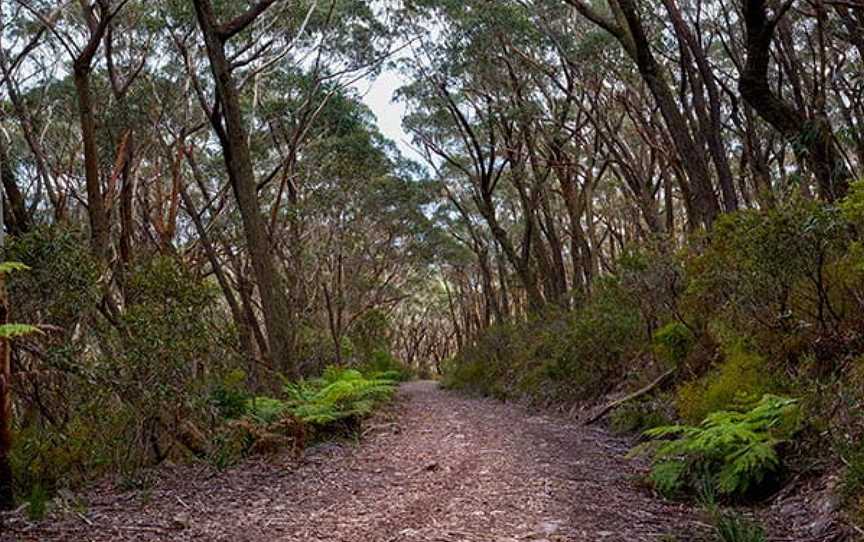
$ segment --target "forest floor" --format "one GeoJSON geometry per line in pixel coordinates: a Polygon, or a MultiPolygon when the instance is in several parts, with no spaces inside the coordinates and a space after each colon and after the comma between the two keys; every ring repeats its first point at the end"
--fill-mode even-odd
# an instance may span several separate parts
{"type": "MultiPolygon", "coordinates": [[[[27,522],[19,515],[7,519],[2,541],[91,540],[95,541],[160,540],[343,542],[428,542],[680,541],[705,540],[710,528],[699,510],[661,499],[641,482],[645,465],[625,457],[630,444],[598,428],[587,427],[491,400],[471,399],[441,390],[432,381],[403,384],[394,406],[368,422],[361,443],[329,443],[310,448],[300,460],[288,456],[245,462],[222,473],[202,466],[162,469],[152,488],[122,491],[107,481],[83,495],[86,505],[70,505],[38,523],[27,522]]],[[[772,540],[798,540],[785,535],[772,540]]]]}

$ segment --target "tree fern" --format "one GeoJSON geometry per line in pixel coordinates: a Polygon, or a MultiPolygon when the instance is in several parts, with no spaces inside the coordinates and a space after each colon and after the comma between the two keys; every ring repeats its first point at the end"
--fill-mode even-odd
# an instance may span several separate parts
{"type": "Polygon", "coordinates": [[[653,441],[637,448],[636,452],[648,449],[653,452],[654,463],[651,478],[657,488],[665,493],[673,493],[687,486],[695,487],[698,476],[708,476],[721,495],[744,494],[765,481],[766,477],[780,467],[780,459],[775,448],[793,431],[797,410],[796,400],[766,394],[755,407],[746,412],[721,411],[710,414],[699,426],[676,425],[659,427],[645,432],[653,441]]]}

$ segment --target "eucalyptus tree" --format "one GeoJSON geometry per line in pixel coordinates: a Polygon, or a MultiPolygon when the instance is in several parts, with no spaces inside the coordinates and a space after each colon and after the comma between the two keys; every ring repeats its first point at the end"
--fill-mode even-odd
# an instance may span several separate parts
{"type": "MultiPolygon", "coordinates": [[[[808,164],[816,179],[820,196],[827,201],[833,201],[846,193],[852,173],[840,147],[829,114],[829,64],[834,58],[829,54],[826,36],[830,8],[822,2],[813,2],[813,12],[804,16],[815,24],[816,43],[805,37],[810,44],[817,64],[811,73],[804,75],[808,80],[813,99],[807,104],[800,89],[796,94],[798,104],[785,98],[773,89],[769,77],[771,50],[779,27],[785,23],[791,26],[787,14],[794,4],[790,1],[773,3],[762,0],[743,0],[743,20],[745,28],[746,61],[739,78],[739,88],[742,96],[761,117],[791,142],[800,161],[808,164]]],[[[793,29],[786,26],[786,55],[794,54],[794,37],[790,35],[793,29]]],[[[801,84],[798,67],[790,64],[792,84],[801,84]]],[[[847,14],[847,24],[856,20],[848,18],[849,7],[839,9],[841,14],[847,14]]],[[[859,17],[863,8],[857,8],[859,17]]]]}

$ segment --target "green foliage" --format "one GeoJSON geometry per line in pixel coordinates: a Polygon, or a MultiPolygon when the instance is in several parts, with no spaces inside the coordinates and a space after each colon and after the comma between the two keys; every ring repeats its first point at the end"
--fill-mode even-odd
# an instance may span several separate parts
{"type": "Polygon", "coordinates": [[[30,488],[30,492],[26,499],[28,518],[32,521],[39,521],[43,519],[46,514],[50,500],[50,493],[40,484],[36,484],[30,488]]]}
{"type": "Polygon", "coordinates": [[[753,408],[747,412],[723,411],[712,413],[699,426],[663,426],[646,431],[645,435],[653,439],[672,439],[655,441],[642,446],[636,450],[651,449],[654,464],[651,477],[657,488],[668,495],[683,489],[698,489],[700,481],[704,476],[721,495],[743,495],[759,486],[781,466],[776,447],[796,430],[798,413],[797,400],[767,395],[753,408]]]}
{"type": "MultiPolygon", "coordinates": [[[[9,280],[9,296],[15,303],[15,319],[52,325],[62,329],[64,333],[51,333],[58,343],[62,343],[65,336],[72,333],[77,324],[95,312],[100,298],[98,282],[99,278],[99,267],[88,251],[87,237],[79,232],[62,226],[38,228],[32,232],[18,238],[11,238],[6,250],[6,257],[30,267],[30,272],[13,274],[9,280]]],[[[53,350],[53,343],[48,349],[53,350]]]]}
{"type": "Polygon", "coordinates": [[[352,327],[350,335],[357,352],[357,356],[362,360],[368,359],[381,354],[389,354],[391,345],[390,343],[391,323],[386,313],[380,310],[371,310],[363,314],[352,327]]]}
{"type": "Polygon", "coordinates": [[[547,360],[547,374],[554,393],[562,399],[582,398],[596,396],[609,390],[616,377],[620,377],[627,362],[640,350],[645,339],[643,323],[638,309],[628,292],[617,279],[607,279],[598,284],[590,301],[564,321],[566,327],[551,326],[546,328],[539,354],[547,360]]]}
{"type": "Polygon", "coordinates": [[[336,422],[356,420],[371,413],[374,407],[391,396],[395,390],[395,380],[367,378],[360,371],[330,366],[320,378],[285,385],[287,412],[304,422],[316,426],[327,426],[336,422]]]}
{"type": "Polygon", "coordinates": [[[765,532],[761,525],[754,521],[735,513],[723,513],[715,520],[715,525],[718,534],[719,542],[766,542],[767,540],[765,532]]]}
{"type": "Polygon", "coordinates": [[[241,369],[235,369],[231,371],[216,385],[211,393],[211,401],[221,416],[228,419],[235,419],[240,417],[246,413],[248,405],[249,395],[244,386],[246,379],[246,372],[241,369]]]}
{"type": "Polygon", "coordinates": [[[653,336],[653,345],[655,354],[661,359],[671,366],[676,366],[682,362],[690,352],[693,347],[695,339],[691,330],[683,324],[679,322],[672,322],[657,330],[653,336]]]}
{"type": "Polygon", "coordinates": [[[202,378],[204,366],[215,378],[221,374],[221,369],[231,359],[220,346],[225,345],[226,339],[215,322],[221,317],[214,309],[214,288],[191,274],[177,259],[157,255],[137,263],[127,279],[127,305],[119,320],[119,333],[115,327],[104,329],[104,348],[107,355],[99,360],[97,370],[112,374],[115,385],[128,397],[137,397],[139,409],[147,413],[163,412],[168,404],[178,408],[188,398],[206,395],[207,379],[202,378]]]}
{"type": "Polygon", "coordinates": [[[38,328],[34,326],[25,324],[4,324],[0,326],[0,338],[7,339],[13,339],[19,337],[35,334],[42,334],[42,331],[38,328]]]}
{"type": "Polygon", "coordinates": [[[264,396],[259,396],[247,400],[246,407],[246,413],[260,423],[273,423],[283,416],[287,409],[288,405],[284,402],[280,400],[264,396]]]}
{"type": "Polygon", "coordinates": [[[850,184],[848,193],[845,198],[841,201],[839,206],[844,218],[849,222],[859,227],[864,227],[864,179],[853,182],[850,184]]]}
{"type": "Polygon", "coordinates": [[[14,262],[8,261],[0,263],[0,274],[8,274],[17,271],[22,271],[31,269],[26,265],[19,262],[14,262]]]}
{"type": "Polygon", "coordinates": [[[747,350],[744,342],[739,339],[733,339],[724,348],[724,358],[717,368],[702,378],[685,384],[680,387],[677,397],[677,405],[679,413],[684,420],[690,423],[697,423],[713,412],[734,409],[745,409],[751,406],[765,394],[773,391],[774,385],[767,363],[763,357],[747,350]]]}
{"type": "Polygon", "coordinates": [[[597,285],[595,295],[578,310],[566,313],[552,309],[526,323],[496,325],[487,330],[475,344],[466,348],[445,365],[443,384],[447,387],[502,398],[517,397],[546,402],[592,398],[605,393],[624,372],[627,362],[639,352],[645,341],[644,328],[639,309],[617,279],[607,279],[597,285]]]}
{"type": "Polygon", "coordinates": [[[387,350],[374,350],[369,357],[367,361],[359,366],[359,370],[373,379],[378,379],[400,381],[405,381],[409,380],[414,376],[413,372],[387,350]]]}
{"type": "Polygon", "coordinates": [[[737,333],[753,336],[763,348],[776,350],[784,345],[789,338],[829,329],[843,320],[844,312],[832,275],[832,264],[848,247],[848,226],[836,208],[816,203],[791,201],[768,211],[745,211],[723,215],[711,233],[711,242],[702,254],[691,259],[688,264],[689,283],[687,287],[685,304],[692,315],[704,321],[721,320],[737,333]]]}
{"type": "MultiPolygon", "coordinates": [[[[12,454],[16,484],[25,496],[29,488],[40,486],[50,492],[63,485],[75,484],[107,472],[130,472],[143,465],[163,460],[168,453],[175,461],[192,455],[176,441],[180,423],[207,432],[214,421],[211,392],[233,361],[220,307],[214,301],[213,288],[188,271],[181,260],[158,255],[135,263],[125,276],[125,304],[112,323],[95,317],[99,297],[98,274],[87,253],[86,244],[73,233],[56,228],[36,231],[13,241],[9,249],[33,270],[10,278],[10,294],[15,303],[15,316],[62,327],[39,341],[46,354],[34,362],[23,356],[24,369],[49,376],[51,385],[39,385],[40,404],[27,406],[28,415],[19,417],[12,454]]],[[[240,385],[229,389],[239,394],[240,385]]]]}
{"type": "Polygon", "coordinates": [[[27,425],[15,431],[10,459],[16,484],[26,496],[33,487],[50,493],[61,486],[76,484],[114,468],[122,469],[131,468],[130,444],[138,438],[142,438],[141,427],[136,422],[134,411],[103,390],[94,390],[88,402],[80,404],[62,428],[46,424],[27,425]]]}
{"type": "Polygon", "coordinates": [[[846,465],[841,482],[840,491],[843,498],[849,503],[855,505],[854,501],[858,499],[864,498],[864,443],[859,443],[855,446],[847,447],[847,449],[840,451],[846,465]]]}
{"type": "Polygon", "coordinates": [[[638,432],[664,425],[671,423],[670,418],[664,410],[661,401],[655,400],[647,400],[643,401],[632,401],[624,404],[614,410],[610,416],[610,422],[613,429],[617,432],[623,433],[638,432]]]}

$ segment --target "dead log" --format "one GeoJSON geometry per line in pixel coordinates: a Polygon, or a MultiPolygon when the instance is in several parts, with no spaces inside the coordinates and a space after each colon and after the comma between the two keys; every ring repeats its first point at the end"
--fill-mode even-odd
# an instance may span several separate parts
{"type": "Polygon", "coordinates": [[[665,382],[678,370],[674,368],[666,372],[644,387],[620,399],[614,401],[601,408],[599,411],[583,422],[583,425],[590,425],[596,422],[602,418],[608,413],[618,407],[624,404],[647,394],[665,382]]]}

